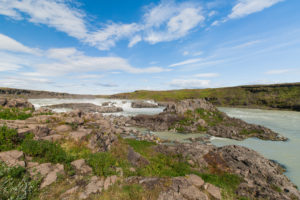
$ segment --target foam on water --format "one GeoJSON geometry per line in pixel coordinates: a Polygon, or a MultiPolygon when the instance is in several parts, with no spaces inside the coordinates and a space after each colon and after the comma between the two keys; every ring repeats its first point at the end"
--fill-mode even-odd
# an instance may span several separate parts
{"type": "MultiPolygon", "coordinates": [[[[109,102],[109,106],[115,106],[123,108],[123,112],[113,113],[108,113],[105,115],[117,115],[132,116],[140,114],[148,114],[150,115],[157,114],[163,111],[164,107],[152,108],[131,108],[131,103],[135,100],[116,99],[94,98],[96,99],[61,99],[52,98],[48,99],[29,99],[29,103],[30,102],[34,105],[36,109],[38,109],[43,106],[48,106],[57,104],[68,103],[91,103],[100,106],[105,102],[109,102]]],[[[53,109],[53,111],[58,112],[63,112],[70,111],[70,109],[67,109],[64,108],[60,109],[53,109]]],[[[153,101],[152,101],[148,100],[147,102],[157,104],[153,101]]]]}

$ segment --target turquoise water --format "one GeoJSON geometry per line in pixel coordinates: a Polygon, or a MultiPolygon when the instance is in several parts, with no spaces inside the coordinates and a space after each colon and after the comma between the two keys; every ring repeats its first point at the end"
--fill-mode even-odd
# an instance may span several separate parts
{"type": "Polygon", "coordinates": [[[286,167],[287,171],[285,174],[290,178],[290,180],[300,188],[300,112],[284,111],[267,110],[253,109],[229,108],[218,108],[222,111],[228,114],[229,116],[239,118],[249,123],[259,124],[269,128],[278,133],[288,138],[289,140],[285,142],[275,141],[265,141],[257,139],[251,138],[247,139],[243,141],[237,141],[229,139],[219,138],[213,137],[211,141],[214,145],[218,146],[222,146],[232,144],[241,145],[253,149],[266,157],[266,158],[275,160],[282,164],[286,167]]]}

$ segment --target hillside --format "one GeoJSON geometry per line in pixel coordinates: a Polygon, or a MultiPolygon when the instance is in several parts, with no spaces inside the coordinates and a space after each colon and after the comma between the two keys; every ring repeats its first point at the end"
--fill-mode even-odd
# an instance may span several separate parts
{"type": "Polygon", "coordinates": [[[78,95],[66,93],[53,92],[47,91],[29,90],[25,89],[7,88],[1,88],[0,86],[0,96],[3,97],[11,97],[26,98],[24,99],[31,98],[91,98],[94,96],[90,95],[78,95]]]}
{"type": "Polygon", "coordinates": [[[130,93],[122,93],[110,96],[110,98],[139,99],[151,99],[162,102],[167,101],[176,101],[186,99],[205,98],[215,105],[220,106],[248,107],[255,108],[282,109],[300,111],[300,83],[288,83],[286,84],[262,85],[252,85],[232,87],[221,88],[203,89],[185,89],[181,90],[159,91],[151,91],[141,90],[130,93]]]}

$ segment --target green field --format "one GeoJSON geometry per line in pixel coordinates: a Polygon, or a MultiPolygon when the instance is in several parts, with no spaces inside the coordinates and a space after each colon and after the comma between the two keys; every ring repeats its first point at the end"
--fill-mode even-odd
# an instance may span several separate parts
{"type": "Polygon", "coordinates": [[[186,99],[205,98],[217,106],[222,106],[245,107],[256,108],[279,109],[293,110],[300,111],[300,83],[292,83],[288,84],[266,85],[255,85],[220,88],[198,89],[171,90],[169,91],[151,91],[141,90],[130,93],[122,93],[109,96],[111,98],[138,99],[151,99],[162,102],[169,101],[176,101],[186,99]]]}

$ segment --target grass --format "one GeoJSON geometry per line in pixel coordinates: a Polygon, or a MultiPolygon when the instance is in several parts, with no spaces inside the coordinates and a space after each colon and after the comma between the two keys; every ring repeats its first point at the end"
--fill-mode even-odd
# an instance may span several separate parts
{"type": "Polygon", "coordinates": [[[24,108],[26,109],[12,108],[5,108],[0,106],[0,119],[9,120],[24,120],[30,117],[32,117],[32,113],[33,111],[32,109],[24,108]],[[29,111],[31,112],[26,112],[29,111]]]}
{"type": "Polygon", "coordinates": [[[141,90],[130,93],[123,93],[109,96],[107,97],[113,98],[136,99],[152,99],[156,101],[178,101],[186,99],[207,98],[211,102],[216,105],[221,106],[232,106],[247,107],[274,108],[294,110],[300,110],[300,86],[299,82],[294,84],[265,85],[243,86],[222,88],[202,89],[187,89],[181,90],[159,91],[151,91],[141,90]]]}
{"type": "Polygon", "coordinates": [[[0,126],[0,151],[6,151],[14,149],[21,144],[22,140],[18,135],[17,131],[15,129],[11,129],[6,126],[2,126],[1,128],[0,126]]]}
{"type": "Polygon", "coordinates": [[[39,189],[40,179],[31,179],[29,175],[23,167],[9,167],[5,164],[1,162],[0,163],[0,199],[5,200],[25,200],[30,199],[37,193],[39,189]]]}
{"type": "Polygon", "coordinates": [[[68,154],[67,154],[65,150],[57,143],[52,142],[44,140],[39,140],[25,139],[21,145],[20,149],[27,155],[34,157],[37,161],[41,162],[62,163],[68,163],[72,161],[74,159],[68,154]]]}
{"type": "Polygon", "coordinates": [[[220,174],[214,174],[205,173],[201,174],[198,174],[204,181],[212,184],[222,189],[222,195],[224,199],[236,199],[236,196],[235,192],[237,189],[242,180],[238,175],[226,173],[220,174]]]}
{"type": "Polygon", "coordinates": [[[103,191],[101,195],[97,195],[92,198],[93,199],[112,200],[110,199],[121,200],[156,200],[158,197],[160,190],[159,188],[155,188],[154,190],[145,190],[141,185],[137,184],[132,184],[120,185],[116,184],[112,186],[106,191],[103,191]]]}
{"type": "Polygon", "coordinates": [[[137,175],[142,176],[147,176],[170,177],[183,176],[192,172],[191,171],[191,170],[185,159],[179,155],[167,155],[160,153],[156,152],[152,147],[156,145],[156,144],[152,142],[133,140],[135,139],[126,139],[125,141],[137,152],[141,154],[143,156],[149,161],[149,164],[143,167],[141,167],[137,169],[137,175]]]}

